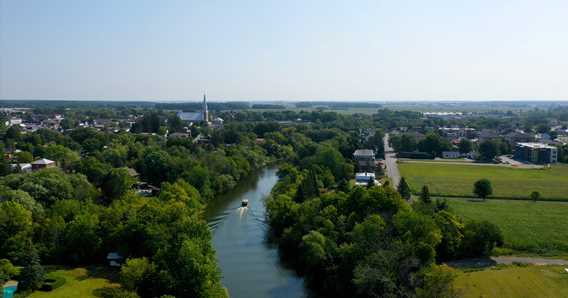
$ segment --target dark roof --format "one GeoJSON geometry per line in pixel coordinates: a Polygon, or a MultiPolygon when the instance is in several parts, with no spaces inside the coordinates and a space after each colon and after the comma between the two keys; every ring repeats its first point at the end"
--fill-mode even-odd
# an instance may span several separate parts
{"type": "Polygon", "coordinates": [[[177,115],[182,121],[203,121],[203,114],[200,112],[178,112],[177,115]]]}

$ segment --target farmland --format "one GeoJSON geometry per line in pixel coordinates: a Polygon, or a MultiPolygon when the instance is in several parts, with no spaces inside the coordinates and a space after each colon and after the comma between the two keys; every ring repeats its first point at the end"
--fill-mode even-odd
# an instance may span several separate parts
{"type": "Polygon", "coordinates": [[[555,166],[549,169],[520,169],[502,166],[484,165],[467,165],[436,163],[426,163],[414,162],[410,163],[400,162],[399,166],[401,174],[406,179],[414,193],[418,192],[423,185],[428,185],[432,194],[443,196],[472,196],[473,183],[482,178],[488,178],[493,184],[493,196],[503,198],[527,198],[532,191],[539,191],[544,199],[564,200],[568,201],[568,166],[555,166]]]}
{"type": "Polygon", "coordinates": [[[528,266],[524,267],[514,266],[503,268],[495,268],[459,274],[455,282],[456,289],[462,294],[464,298],[472,297],[501,297],[505,298],[512,297],[568,297],[568,275],[561,266],[528,266]]]}
{"type": "Polygon", "coordinates": [[[505,246],[514,250],[542,254],[560,254],[568,252],[568,203],[558,202],[544,202],[497,200],[488,200],[484,202],[472,201],[465,199],[449,199],[448,201],[451,209],[466,220],[487,220],[499,226],[504,234],[505,246]]]}

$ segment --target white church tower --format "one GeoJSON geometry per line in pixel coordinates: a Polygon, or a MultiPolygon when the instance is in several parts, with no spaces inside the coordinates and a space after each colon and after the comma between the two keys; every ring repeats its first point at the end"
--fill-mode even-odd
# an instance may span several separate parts
{"type": "Polygon", "coordinates": [[[203,97],[202,110],[202,114],[203,122],[207,124],[208,122],[209,124],[209,116],[207,104],[206,98],[206,94],[204,93],[203,97]]]}

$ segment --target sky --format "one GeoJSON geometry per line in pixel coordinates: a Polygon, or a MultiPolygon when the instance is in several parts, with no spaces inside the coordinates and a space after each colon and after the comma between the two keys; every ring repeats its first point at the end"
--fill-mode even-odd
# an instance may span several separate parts
{"type": "Polygon", "coordinates": [[[437,100],[521,100],[525,99],[568,100],[568,0],[414,0],[342,0],[225,0],[119,0],[0,0],[0,99],[35,99],[198,100],[205,89],[210,100],[352,100],[356,101],[437,100]]]}

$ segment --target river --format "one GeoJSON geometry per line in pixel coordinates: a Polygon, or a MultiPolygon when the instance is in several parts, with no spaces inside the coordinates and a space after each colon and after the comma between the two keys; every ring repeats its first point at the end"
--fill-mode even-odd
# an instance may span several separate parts
{"type": "Polygon", "coordinates": [[[307,297],[306,290],[302,279],[296,275],[294,271],[285,267],[280,261],[277,248],[266,240],[268,227],[265,221],[265,200],[278,179],[275,168],[271,168],[261,171],[258,175],[240,183],[234,191],[208,204],[206,215],[210,226],[213,232],[213,242],[222,274],[222,284],[229,289],[230,298],[263,298],[267,297],[284,298],[307,297]],[[249,206],[245,208],[241,207],[241,201],[244,197],[249,200],[249,206]]]}

